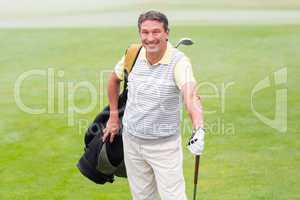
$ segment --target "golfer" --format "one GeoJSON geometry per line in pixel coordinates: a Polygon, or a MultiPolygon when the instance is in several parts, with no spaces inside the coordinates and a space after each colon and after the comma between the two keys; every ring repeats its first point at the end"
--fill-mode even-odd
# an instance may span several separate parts
{"type": "Polygon", "coordinates": [[[165,15],[157,11],[149,11],[140,15],[138,21],[138,29],[141,42],[143,46],[138,56],[135,64],[128,77],[128,99],[122,122],[121,124],[118,114],[117,104],[120,87],[120,83],[124,78],[124,57],[117,63],[108,83],[108,92],[110,111],[110,116],[102,139],[112,142],[122,123],[123,129],[122,133],[124,149],[124,157],[130,189],[134,200],[154,200],[158,199],[167,200],[186,200],[185,185],[183,173],[183,159],[180,130],[180,112],[181,98],[183,100],[192,122],[193,128],[193,133],[189,142],[188,148],[195,155],[200,155],[204,148],[204,139],[203,118],[201,104],[196,92],[196,82],[194,78],[190,61],[182,52],[172,46],[168,41],[169,35],[168,20],[165,15]]]}

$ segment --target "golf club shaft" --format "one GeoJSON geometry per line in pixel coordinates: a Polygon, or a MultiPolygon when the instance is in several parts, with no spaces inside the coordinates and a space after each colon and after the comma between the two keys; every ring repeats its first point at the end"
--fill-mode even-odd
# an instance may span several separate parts
{"type": "Polygon", "coordinates": [[[193,200],[196,200],[197,187],[195,185],[193,193],[193,200]]]}
{"type": "Polygon", "coordinates": [[[200,155],[196,155],[195,158],[195,165],[194,180],[194,187],[193,200],[196,200],[197,186],[198,178],[198,174],[200,159],[200,155]]]}

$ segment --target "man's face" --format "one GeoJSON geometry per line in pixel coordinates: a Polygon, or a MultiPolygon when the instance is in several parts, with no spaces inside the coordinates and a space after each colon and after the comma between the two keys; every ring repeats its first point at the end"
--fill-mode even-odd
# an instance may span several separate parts
{"type": "Polygon", "coordinates": [[[148,53],[157,53],[161,52],[162,49],[166,47],[167,43],[168,35],[169,33],[164,30],[163,23],[155,20],[146,20],[141,24],[140,29],[140,35],[141,41],[143,45],[148,53]]]}

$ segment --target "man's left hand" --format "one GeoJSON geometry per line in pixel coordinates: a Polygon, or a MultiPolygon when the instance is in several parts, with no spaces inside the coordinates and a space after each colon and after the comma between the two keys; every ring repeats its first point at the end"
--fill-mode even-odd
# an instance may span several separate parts
{"type": "Polygon", "coordinates": [[[205,130],[202,128],[198,128],[197,130],[193,131],[193,133],[188,143],[188,148],[192,154],[197,155],[201,155],[203,153],[204,147],[204,140],[205,130]]]}

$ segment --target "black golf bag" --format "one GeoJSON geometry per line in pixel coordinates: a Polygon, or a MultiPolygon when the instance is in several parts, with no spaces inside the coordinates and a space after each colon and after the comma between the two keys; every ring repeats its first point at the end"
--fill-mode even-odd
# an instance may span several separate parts
{"type": "MultiPolygon", "coordinates": [[[[85,146],[84,153],[78,162],[77,165],[78,168],[83,175],[92,181],[98,184],[104,184],[108,182],[112,183],[114,180],[114,176],[123,177],[127,177],[126,172],[124,161],[123,147],[122,136],[122,125],[118,133],[115,137],[112,143],[107,142],[103,143],[102,140],[103,131],[109,118],[109,106],[106,106],[102,112],[97,115],[95,119],[86,132],[84,139],[85,146]]],[[[122,119],[126,105],[127,97],[127,81],[128,75],[132,68],[135,63],[137,57],[141,48],[141,45],[131,45],[126,51],[125,58],[124,83],[123,90],[119,97],[118,102],[118,109],[120,121],[122,121],[122,119]]]]}
{"type": "MultiPolygon", "coordinates": [[[[102,139],[103,130],[105,127],[109,117],[109,107],[107,106],[95,119],[88,129],[86,133],[84,138],[85,146],[85,151],[83,155],[77,164],[78,168],[82,174],[94,182],[98,184],[103,184],[107,182],[114,182],[114,175],[121,177],[126,177],[126,171],[124,162],[122,136],[121,137],[122,126],[118,135],[117,134],[112,143],[107,142],[103,144],[102,139]]],[[[127,89],[122,92],[119,98],[119,116],[121,120],[122,118],[126,104],[127,96],[127,89]]]]}

